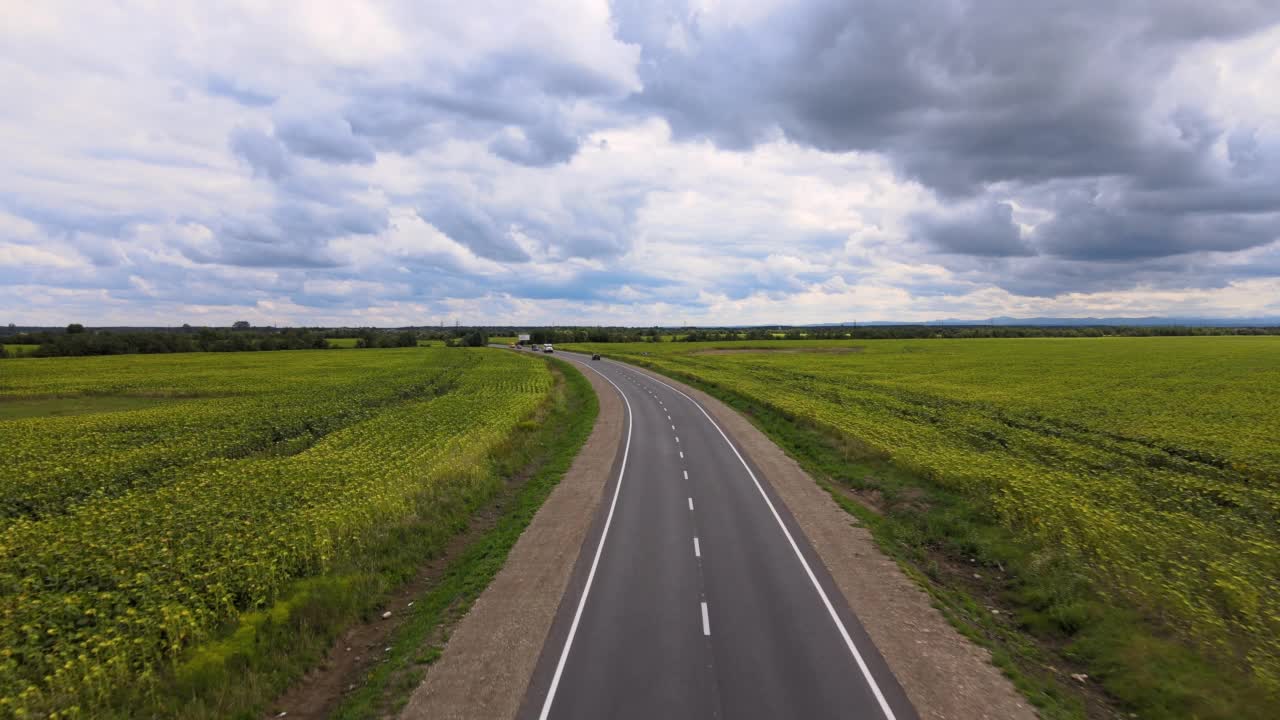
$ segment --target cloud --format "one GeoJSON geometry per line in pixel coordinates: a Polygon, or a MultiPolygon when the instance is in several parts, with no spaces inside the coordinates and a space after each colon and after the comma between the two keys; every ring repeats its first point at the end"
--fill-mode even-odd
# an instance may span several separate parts
{"type": "Polygon", "coordinates": [[[577,138],[551,123],[525,129],[513,128],[506,131],[492,141],[489,146],[493,153],[511,162],[533,166],[546,166],[568,161],[577,152],[579,144],[577,138]]]}
{"type": "Polygon", "coordinates": [[[995,202],[986,202],[975,207],[961,207],[941,212],[917,215],[914,220],[917,231],[934,247],[941,252],[977,256],[1003,257],[1033,255],[1034,251],[1023,239],[1021,230],[1013,221],[1013,208],[1009,203],[995,202]]]}
{"type": "Polygon", "coordinates": [[[1270,87],[1280,68],[1280,6],[1265,0],[1214,6],[1188,0],[1046,3],[858,0],[727,2],[552,0],[457,4],[388,0],[347,7],[173,3],[130,12],[51,3],[17,12],[0,30],[0,91],[11,101],[0,118],[0,302],[20,315],[66,324],[65,314],[147,322],[175,317],[394,324],[462,316],[499,322],[791,322],[1042,314],[1266,311],[1280,269],[1280,105],[1270,87]]]}
{"type": "Polygon", "coordinates": [[[255,173],[277,180],[284,178],[292,171],[292,162],[283,145],[273,136],[252,128],[238,127],[232,131],[229,141],[229,146],[234,154],[247,162],[255,173]]]}
{"type": "Polygon", "coordinates": [[[292,153],[332,163],[372,164],[377,155],[368,141],[353,134],[351,125],[344,118],[328,115],[297,117],[277,123],[276,136],[292,153]]]}

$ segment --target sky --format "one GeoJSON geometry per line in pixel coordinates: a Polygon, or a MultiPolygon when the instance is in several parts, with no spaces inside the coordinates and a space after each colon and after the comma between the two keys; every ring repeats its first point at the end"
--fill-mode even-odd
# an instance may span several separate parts
{"type": "Polygon", "coordinates": [[[671,1],[369,2],[92,2],[5,3],[0,43],[0,323],[115,325],[376,325],[492,324],[723,325],[1046,316],[1280,317],[1280,0],[953,0],[671,1]]]}

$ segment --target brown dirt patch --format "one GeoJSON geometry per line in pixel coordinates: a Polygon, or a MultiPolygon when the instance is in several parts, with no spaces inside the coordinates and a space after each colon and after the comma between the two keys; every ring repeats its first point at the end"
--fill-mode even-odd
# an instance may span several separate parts
{"type": "Polygon", "coordinates": [[[708,356],[746,354],[843,354],[863,352],[864,348],[860,346],[848,346],[850,347],[828,348],[725,348],[693,351],[690,355],[704,355],[708,356]]]}

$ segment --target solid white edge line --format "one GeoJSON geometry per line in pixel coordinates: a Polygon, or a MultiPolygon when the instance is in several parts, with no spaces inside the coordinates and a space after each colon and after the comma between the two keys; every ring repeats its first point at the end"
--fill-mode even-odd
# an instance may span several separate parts
{"type": "Polygon", "coordinates": [[[693,539],[693,541],[695,557],[701,558],[699,539],[695,536],[693,539]]]}
{"type": "Polygon", "coordinates": [[[649,374],[650,379],[668,388],[684,397],[697,407],[723,438],[748,473],[770,510],[810,580],[820,597],[878,702],[887,720],[897,720],[887,701],[830,600],[817,579],[810,566],[758,479],[734,444],[701,404],[682,391],[649,374]]]}
{"type": "Polygon", "coordinates": [[[709,617],[707,604],[705,601],[701,603],[701,609],[702,621],[704,636],[710,636],[709,617]]]}
{"type": "Polygon", "coordinates": [[[620,387],[602,373],[588,365],[583,365],[600,375],[614,387],[622,397],[627,409],[627,434],[622,463],[620,468],[617,482],[604,527],[601,534],[585,585],[545,700],[540,715],[540,720],[547,720],[588,597],[616,507],[628,459],[632,433],[632,411],[629,402],[620,387]]]}

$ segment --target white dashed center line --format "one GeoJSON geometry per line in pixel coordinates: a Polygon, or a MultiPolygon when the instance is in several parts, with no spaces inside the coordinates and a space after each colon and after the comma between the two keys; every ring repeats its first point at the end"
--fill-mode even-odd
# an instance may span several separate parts
{"type": "Polygon", "coordinates": [[[684,458],[684,454],[683,451],[679,451],[679,455],[682,460],[684,458]]]}
{"type": "Polygon", "coordinates": [[[694,506],[692,498],[688,498],[688,502],[689,510],[692,511],[694,510],[694,506]]]}
{"type": "Polygon", "coordinates": [[[696,536],[693,539],[695,557],[701,557],[699,540],[696,536]]]}
{"type": "Polygon", "coordinates": [[[710,631],[708,609],[706,602],[701,602],[701,609],[704,636],[710,636],[710,631]]]}
{"type": "Polygon", "coordinates": [[[683,472],[683,476],[685,480],[689,479],[688,471],[686,470],[685,470],[681,472],[683,472]]]}

